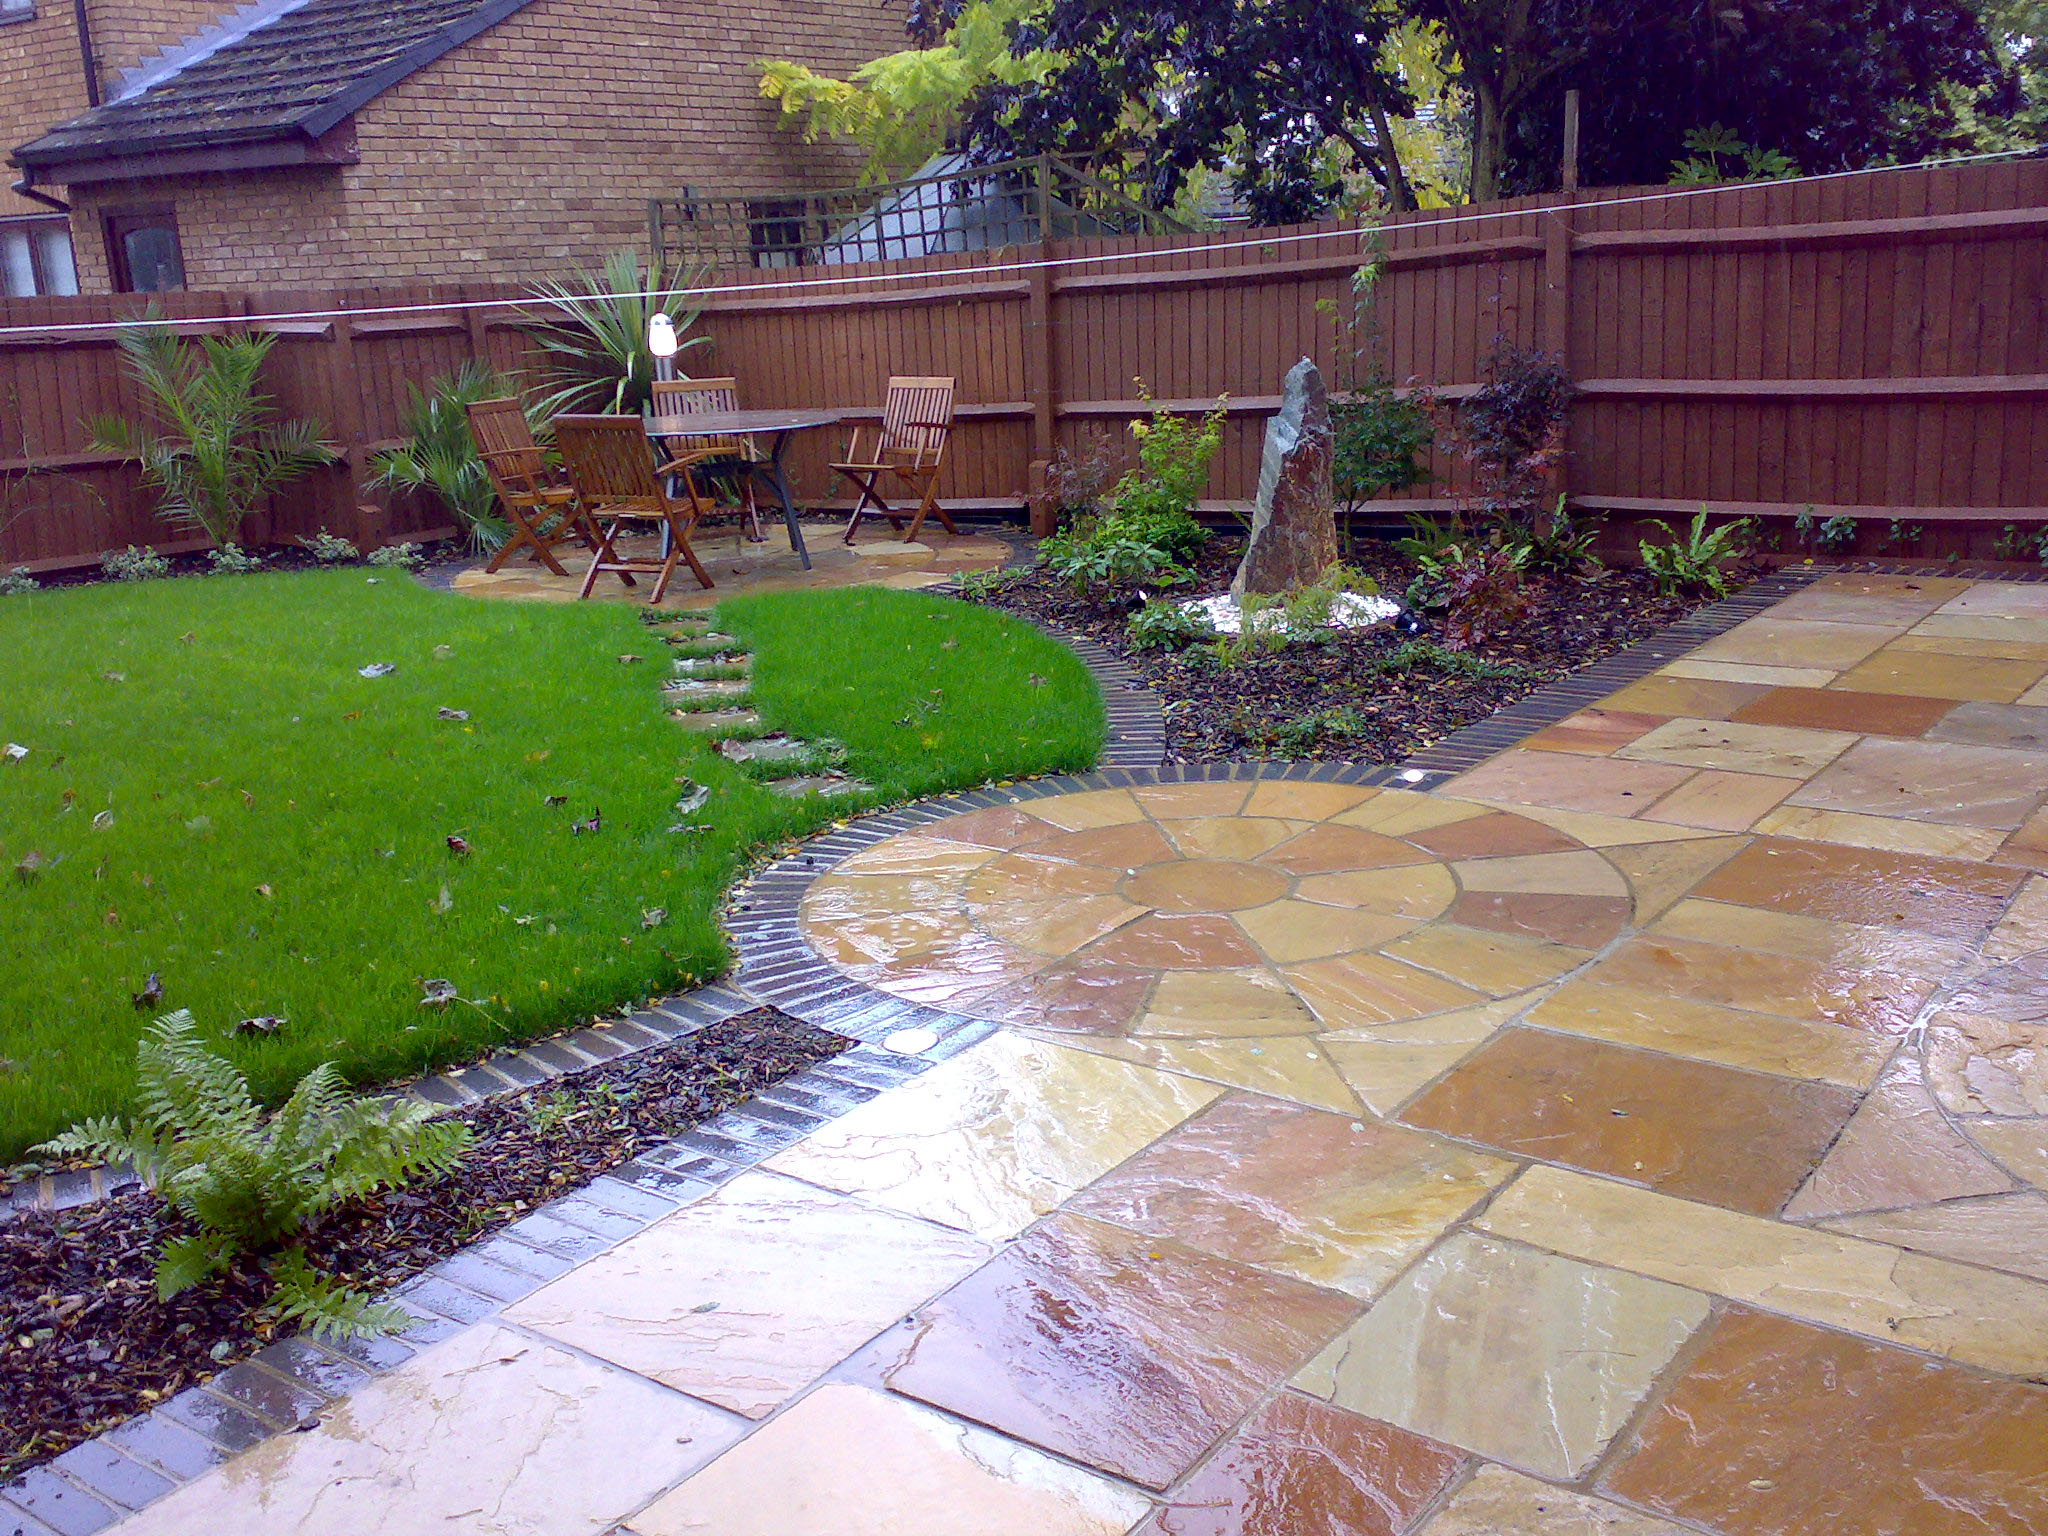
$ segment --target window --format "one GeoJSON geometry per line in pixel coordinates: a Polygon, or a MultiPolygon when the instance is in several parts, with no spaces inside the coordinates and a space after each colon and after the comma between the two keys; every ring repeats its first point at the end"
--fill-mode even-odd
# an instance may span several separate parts
{"type": "Polygon", "coordinates": [[[0,0],[0,25],[10,22],[32,20],[36,14],[34,0],[0,0]]]}
{"type": "Polygon", "coordinates": [[[69,225],[64,217],[21,219],[0,219],[0,296],[75,295],[78,289],[69,225]]]}
{"type": "Polygon", "coordinates": [[[184,288],[185,278],[174,210],[164,207],[126,209],[105,216],[110,267],[116,292],[157,292],[184,288]]]}

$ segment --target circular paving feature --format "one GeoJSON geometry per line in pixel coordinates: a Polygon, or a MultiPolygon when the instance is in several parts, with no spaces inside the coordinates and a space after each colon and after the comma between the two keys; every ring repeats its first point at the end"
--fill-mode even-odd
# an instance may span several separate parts
{"type": "Polygon", "coordinates": [[[1079,793],[968,813],[902,834],[855,855],[813,884],[802,905],[802,930],[825,959],[870,987],[912,1001],[1009,1024],[1097,1035],[1199,1039],[1320,1034],[1441,1014],[1523,992],[1580,966],[1631,922],[1630,885],[1603,855],[1540,821],[1481,805],[1411,792],[1314,783],[1179,783],[1079,793]]]}

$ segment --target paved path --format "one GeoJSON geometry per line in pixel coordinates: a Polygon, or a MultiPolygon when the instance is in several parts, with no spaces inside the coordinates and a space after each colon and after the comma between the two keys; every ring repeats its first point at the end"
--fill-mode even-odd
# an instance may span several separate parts
{"type": "Polygon", "coordinates": [[[851,858],[812,887],[805,929],[831,961],[876,990],[1002,1023],[1000,1031],[354,1393],[308,1432],[274,1439],[130,1518],[124,1533],[633,1533],[637,1536],[1666,1536],[2000,1536],[2048,1529],[2048,1099],[2048,749],[2048,587],[1838,575],[1430,794],[1308,783],[1160,785],[1044,799],[928,825],[851,858]]]}

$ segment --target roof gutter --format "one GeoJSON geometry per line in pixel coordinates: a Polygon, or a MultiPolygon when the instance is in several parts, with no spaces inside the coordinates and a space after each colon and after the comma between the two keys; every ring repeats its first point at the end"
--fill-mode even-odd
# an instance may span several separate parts
{"type": "Polygon", "coordinates": [[[73,9],[82,69],[89,109],[99,107],[102,101],[87,4],[87,0],[73,0],[73,9]]]}
{"type": "Polygon", "coordinates": [[[72,210],[71,205],[63,200],[33,187],[33,171],[26,171],[22,178],[12,183],[10,190],[15,194],[42,204],[58,212],[69,215],[72,210]]]}

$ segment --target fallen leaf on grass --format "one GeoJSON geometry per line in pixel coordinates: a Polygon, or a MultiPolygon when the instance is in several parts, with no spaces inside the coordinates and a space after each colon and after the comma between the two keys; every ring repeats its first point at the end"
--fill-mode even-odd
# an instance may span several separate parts
{"type": "Polygon", "coordinates": [[[636,654],[627,653],[619,655],[618,660],[621,664],[631,664],[639,662],[643,659],[640,655],[636,654]]]}
{"type": "Polygon", "coordinates": [[[452,893],[449,887],[444,884],[440,888],[438,895],[430,905],[431,909],[438,913],[446,913],[452,910],[453,902],[452,893]]]}
{"type": "Polygon", "coordinates": [[[165,995],[165,989],[160,973],[152,971],[147,977],[141,991],[131,995],[131,1002],[136,1009],[143,1010],[155,1007],[161,1003],[165,995]]]}
{"type": "Polygon", "coordinates": [[[102,831],[109,829],[114,825],[114,813],[108,809],[104,809],[94,815],[91,824],[93,830],[102,831]]]}
{"type": "Polygon", "coordinates": [[[445,840],[448,849],[459,858],[469,855],[471,851],[471,845],[462,836],[450,834],[445,840]]]}
{"type": "Polygon", "coordinates": [[[190,644],[195,642],[197,638],[196,633],[189,631],[177,637],[180,643],[190,644]]]}
{"type": "Polygon", "coordinates": [[[117,928],[121,926],[121,917],[115,908],[110,907],[105,914],[103,921],[105,925],[111,928],[117,928]]]}
{"type": "Polygon", "coordinates": [[[42,871],[54,862],[37,850],[29,850],[14,866],[16,878],[21,884],[29,884],[39,877],[42,871]]]}
{"type": "Polygon", "coordinates": [[[544,804],[549,807],[559,806],[567,803],[569,797],[565,795],[552,794],[544,797],[544,804]]]}
{"type": "Polygon", "coordinates": [[[420,1002],[421,1007],[444,1008],[458,999],[458,990],[452,981],[440,978],[422,980],[423,995],[420,1002]]]}
{"type": "Polygon", "coordinates": [[[9,742],[0,751],[0,756],[9,761],[20,761],[29,755],[30,749],[22,744],[9,742]]]}
{"type": "Polygon", "coordinates": [[[573,835],[590,834],[595,834],[601,831],[602,822],[600,809],[594,808],[592,816],[586,820],[572,823],[571,830],[573,835]]]}
{"type": "Polygon", "coordinates": [[[121,672],[108,671],[102,673],[103,680],[116,683],[126,682],[126,674],[121,672]]]}
{"type": "Polygon", "coordinates": [[[685,787],[685,792],[675,803],[674,809],[680,815],[687,816],[695,812],[707,803],[711,792],[709,787],[688,779],[679,780],[685,787]]]}
{"type": "Polygon", "coordinates": [[[269,883],[260,883],[255,888],[258,893],[267,899],[274,898],[274,891],[272,887],[269,883]]]}
{"type": "Polygon", "coordinates": [[[446,644],[438,644],[432,650],[433,659],[442,660],[450,659],[454,654],[453,646],[446,644]]]}
{"type": "Polygon", "coordinates": [[[242,1019],[234,1027],[233,1032],[238,1035],[258,1034],[275,1035],[288,1020],[280,1016],[264,1015],[242,1019]]]}
{"type": "Polygon", "coordinates": [[[437,712],[437,718],[446,721],[467,721],[471,718],[469,711],[442,706],[437,712]]]}
{"type": "Polygon", "coordinates": [[[375,679],[384,677],[394,673],[396,669],[395,664],[387,662],[380,662],[367,665],[358,669],[358,675],[367,679],[375,679]]]}

